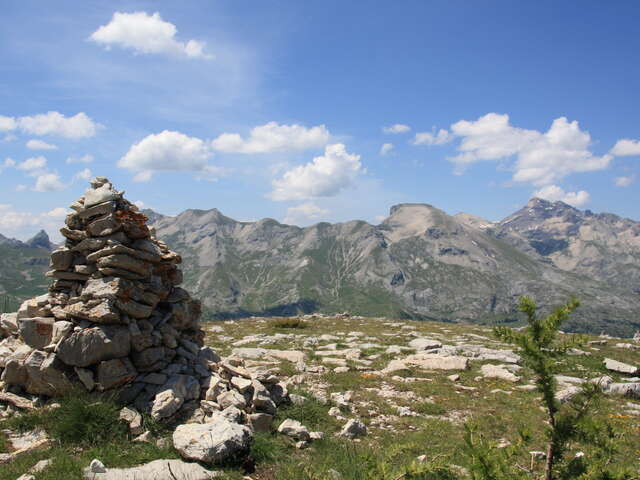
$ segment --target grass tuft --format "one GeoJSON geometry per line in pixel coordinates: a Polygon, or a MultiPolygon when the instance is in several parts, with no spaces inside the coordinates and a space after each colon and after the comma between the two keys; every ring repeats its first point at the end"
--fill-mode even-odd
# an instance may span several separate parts
{"type": "Polygon", "coordinates": [[[308,327],[308,324],[302,319],[298,317],[282,317],[280,318],[275,318],[270,321],[269,325],[274,328],[289,329],[303,329],[308,327]]]}

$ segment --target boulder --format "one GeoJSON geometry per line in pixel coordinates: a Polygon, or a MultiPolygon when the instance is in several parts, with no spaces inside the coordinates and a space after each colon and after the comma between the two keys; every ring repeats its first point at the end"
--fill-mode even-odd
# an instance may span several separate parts
{"type": "Polygon", "coordinates": [[[512,382],[517,382],[521,379],[506,368],[502,365],[485,364],[484,366],[483,364],[480,371],[484,378],[496,378],[507,381],[512,382]]]}
{"type": "Polygon", "coordinates": [[[130,352],[130,335],[128,327],[113,325],[101,325],[76,331],[60,342],[57,348],[57,353],[61,360],[68,365],[83,367],[94,365],[102,361],[117,358],[126,357],[130,352]]]}
{"type": "Polygon", "coordinates": [[[23,369],[26,378],[24,382],[20,383],[27,393],[51,396],[61,396],[72,390],[72,383],[68,375],[67,368],[61,360],[53,353],[47,353],[39,350],[35,350],[24,360],[23,369]]]}
{"type": "Polygon", "coordinates": [[[136,378],[137,373],[130,360],[126,357],[99,362],[97,369],[97,380],[100,390],[107,390],[121,386],[132,381],[136,378]]]}
{"type": "Polygon", "coordinates": [[[173,446],[184,458],[207,463],[214,463],[221,462],[229,458],[237,458],[241,454],[248,451],[253,436],[251,431],[247,426],[236,424],[220,416],[210,423],[202,424],[191,424],[179,425],[173,433],[173,446]]]}
{"type": "Polygon", "coordinates": [[[175,414],[186,401],[197,399],[200,393],[200,385],[196,378],[186,375],[172,375],[157,393],[153,402],[151,413],[152,417],[158,420],[169,417],[175,414]]]}
{"type": "Polygon", "coordinates": [[[639,371],[638,367],[623,363],[609,358],[605,358],[604,362],[605,368],[611,371],[619,373],[625,374],[636,375],[639,371]]]}
{"type": "Polygon", "coordinates": [[[358,437],[365,436],[367,433],[367,428],[360,420],[351,419],[344,425],[339,434],[339,436],[349,439],[354,439],[358,437]]]}
{"type": "Polygon", "coordinates": [[[310,434],[308,429],[298,421],[291,419],[285,419],[279,426],[277,430],[278,432],[298,440],[306,441],[310,440],[310,434]]]}
{"type": "Polygon", "coordinates": [[[53,331],[54,318],[45,318],[40,317],[36,318],[24,318],[19,321],[19,333],[25,343],[31,347],[37,349],[42,349],[51,343],[53,331]]]}

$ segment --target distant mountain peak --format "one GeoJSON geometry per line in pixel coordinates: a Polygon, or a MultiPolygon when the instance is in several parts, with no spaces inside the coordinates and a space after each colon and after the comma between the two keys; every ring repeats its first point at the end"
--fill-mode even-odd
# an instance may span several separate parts
{"type": "Polygon", "coordinates": [[[53,244],[52,244],[48,235],[44,230],[40,230],[39,232],[30,239],[25,242],[28,247],[35,248],[43,248],[49,250],[53,249],[53,244]]]}

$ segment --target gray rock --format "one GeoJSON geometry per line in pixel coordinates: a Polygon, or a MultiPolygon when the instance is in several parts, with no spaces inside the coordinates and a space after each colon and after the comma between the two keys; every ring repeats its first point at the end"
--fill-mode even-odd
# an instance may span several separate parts
{"type": "Polygon", "coordinates": [[[24,318],[19,321],[19,334],[26,344],[36,349],[42,349],[51,343],[53,332],[54,318],[24,318]]]}
{"type": "Polygon", "coordinates": [[[167,418],[175,414],[182,406],[187,401],[199,398],[200,394],[200,384],[196,378],[186,375],[172,375],[158,392],[156,395],[152,405],[151,412],[152,418],[159,419],[167,418]]]}
{"type": "Polygon", "coordinates": [[[216,402],[224,409],[230,406],[235,406],[236,408],[243,409],[246,407],[246,400],[244,396],[234,390],[230,390],[222,393],[217,397],[216,402]]]}
{"type": "Polygon", "coordinates": [[[412,348],[418,351],[424,350],[435,349],[442,347],[442,343],[436,340],[428,338],[417,338],[410,341],[408,345],[412,348]]]}
{"type": "Polygon", "coordinates": [[[136,379],[137,373],[129,358],[119,358],[100,362],[97,367],[97,382],[101,390],[107,390],[124,385],[136,379]]]}
{"type": "Polygon", "coordinates": [[[203,424],[191,424],[179,425],[173,433],[173,440],[174,448],[185,458],[207,463],[217,463],[247,451],[252,439],[252,432],[248,427],[231,422],[219,416],[214,422],[203,424]]]}
{"type": "Polygon", "coordinates": [[[61,360],[68,365],[83,367],[94,365],[102,361],[115,358],[126,357],[130,352],[130,335],[128,327],[113,325],[101,325],[80,330],[73,333],[68,337],[60,342],[57,348],[57,353],[61,360]]]}
{"type": "Polygon", "coordinates": [[[143,421],[141,414],[134,409],[126,407],[121,409],[119,413],[119,419],[125,422],[129,425],[130,431],[133,435],[139,435],[144,432],[143,421]]]}
{"type": "Polygon", "coordinates": [[[345,424],[339,434],[341,436],[345,438],[352,439],[363,436],[367,435],[367,429],[365,425],[359,420],[351,419],[345,424]]]}
{"type": "Polygon", "coordinates": [[[189,463],[179,460],[156,460],[140,466],[128,468],[108,468],[102,473],[92,473],[89,468],[85,469],[83,476],[83,480],[208,480],[217,478],[221,478],[225,475],[222,472],[210,471],[201,466],[196,463],[189,463]]]}
{"type": "Polygon", "coordinates": [[[247,415],[249,427],[255,432],[261,432],[266,433],[270,432],[272,428],[273,415],[268,414],[264,413],[255,413],[247,415]]]}
{"type": "Polygon", "coordinates": [[[605,358],[604,363],[606,369],[619,373],[634,375],[638,373],[639,371],[638,367],[623,363],[609,358],[605,358]]]}
{"type": "Polygon", "coordinates": [[[297,440],[308,441],[310,438],[310,434],[308,429],[298,421],[291,419],[285,419],[279,426],[277,430],[278,432],[293,438],[297,440]]]}

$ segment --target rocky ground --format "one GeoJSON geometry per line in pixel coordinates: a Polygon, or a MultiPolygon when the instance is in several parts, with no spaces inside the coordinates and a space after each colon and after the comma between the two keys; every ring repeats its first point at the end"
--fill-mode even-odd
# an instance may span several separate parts
{"type": "MultiPolygon", "coordinates": [[[[184,478],[327,479],[456,478],[411,476],[405,473],[424,464],[448,466],[461,479],[469,462],[464,452],[464,424],[474,425],[491,440],[504,446],[515,442],[522,427],[531,432],[533,440],[522,449],[521,464],[540,463],[528,452],[544,450],[541,436],[543,417],[529,371],[519,366],[519,357],[508,347],[493,339],[490,329],[479,326],[341,316],[332,317],[258,318],[204,324],[205,343],[224,358],[243,363],[247,370],[265,366],[285,380],[291,403],[280,405],[269,433],[256,431],[250,456],[220,465],[201,464],[219,473],[209,473],[196,463],[182,464],[176,448],[176,434],[165,428],[154,428],[145,416],[142,428],[124,433],[100,445],[65,443],[38,428],[37,422],[16,422],[16,408],[4,405],[0,450],[6,454],[36,444],[36,450],[15,457],[0,467],[0,480],[13,480],[24,474],[23,479],[83,478],[81,471],[97,458],[84,478],[164,478],[159,472],[189,470],[184,478]],[[143,470],[114,470],[144,464],[143,470]]],[[[577,392],[581,383],[598,378],[607,388],[596,414],[608,420],[619,435],[617,465],[638,469],[638,442],[640,438],[640,382],[636,366],[640,364],[640,343],[627,339],[588,337],[584,348],[574,351],[561,366],[559,397],[566,399],[577,392]]],[[[589,456],[590,445],[576,445],[574,454],[580,451],[589,456]]],[[[244,388],[236,379],[235,391],[244,388]]]]}

